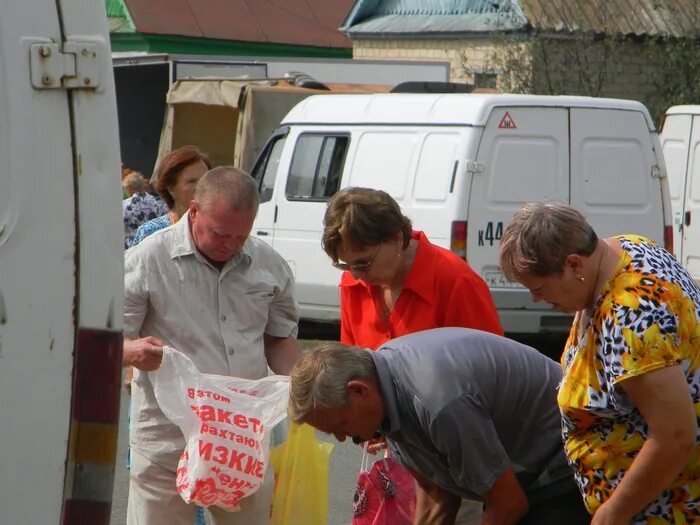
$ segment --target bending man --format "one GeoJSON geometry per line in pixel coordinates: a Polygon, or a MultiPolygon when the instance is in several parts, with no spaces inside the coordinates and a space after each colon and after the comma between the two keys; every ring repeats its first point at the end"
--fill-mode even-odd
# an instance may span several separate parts
{"type": "Polygon", "coordinates": [[[392,457],[409,469],[419,484],[416,506],[416,524],[453,524],[462,498],[483,501],[485,507],[480,524],[575,525],[588,523],[588,518],[564,455],[560,433],[560,420],[556,400],[556,389],[561,377],[560,366],[533,349],[494,334],[465,328],[440,328],[412,334],[387,342],[376,351],[330,343],[304,355],[292,370],[289,416],[292,421],[305,422],[343,441],[350,436],[357,444],[375,437],[385,437],[392,457]]]}

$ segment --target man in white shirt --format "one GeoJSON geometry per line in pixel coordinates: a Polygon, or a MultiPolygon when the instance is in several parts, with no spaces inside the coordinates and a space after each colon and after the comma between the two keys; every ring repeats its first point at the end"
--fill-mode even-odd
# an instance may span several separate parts
{"type": "MultiPolygon", "coordinates": [[[[201,372],[255,379],[266,376],[269,366],[275,373],[288,374],[300,354],[296,338],[298,317],[291,270],[281,256],[265,243],[249,236],[258,207],[257,185],[248,174],[235,168],[221,167],[209,171],[199,181],[189,210],[179,222],[152,235],[125,254],[124,364],[137,368],[132,385],[131,433],[131,474],[127,525],[145,524],[192,525],[195,507],[184,502],[176,492],[176,466],[185,444],[181,431],[164,416],[157,404],[148,373],[160,365],[164,343],[188,354],[201,372]]],[[[272,480],[267,479],[259,491],[241,501],[241,512],[229,513],[216,508],[209,508],[214,525],[261,524],[269,520],[272,480]]]]}

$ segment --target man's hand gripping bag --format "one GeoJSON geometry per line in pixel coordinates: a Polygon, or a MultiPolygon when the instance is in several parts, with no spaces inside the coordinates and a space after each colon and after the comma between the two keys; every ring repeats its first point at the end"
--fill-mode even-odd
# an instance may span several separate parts
{"type": "Polygon", "coordinates": [[[201,373],[187,356],[172,348],[165,347],[161,367],[150,374],[156,398],[163,413],[182,430],[187,443],[179,462],[177,472],[177,490],[185,501],[204,506],[214,505],[231,511],[239,509],[239,500],[256,491],[261,485],[268,466],[270,435],[273,427],[285,417],[289,392],[289,379],[285,376],[271,376],[256,380],[248,380],[239,378],[201,373]]]}

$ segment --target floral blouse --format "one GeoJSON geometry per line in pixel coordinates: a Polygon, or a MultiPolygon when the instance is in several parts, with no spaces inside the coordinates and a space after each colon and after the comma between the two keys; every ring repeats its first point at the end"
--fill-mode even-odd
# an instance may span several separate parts
{"type": "MultiPolygon", "coordinates": [[[[576,316],[562,358],[564,374],[557,399],[563,416],[563,434],[566,452],[588,509],[592,513],[607,500],[630,466],[647,438],[648,430],[643,417],[618,386],[625,379],[677,364],[683,366],[697,415],[700,416],[700,288],[672,255],[651,241],[639,236],[626,235],[617,237],[624,252],[615,271],[598,299],[590,319],[576,316]]],[[[700,523],[700,445],[696,445],[683,471],[661,495],[634,518],[632,524],[648,523],[655,525],[700,523]]]]}
{"type": "Polygon", "coordinates": [[[138,244],[145,238],[158,231],[171,225],[170,220],[167,214],[161,216],[141,224],[136,231],[131,242],[130,247],[138,244]]]}
{"type": "Polygon", "coordinates": [[[124,245],[125,249],[132,246],[133,237],[138,227],[145,222],[167,213],[168,209],[166,204],[158,197],[145,192],[134,194],[134,195],[122,202],[122,207],[124,227],[124,245]]]}

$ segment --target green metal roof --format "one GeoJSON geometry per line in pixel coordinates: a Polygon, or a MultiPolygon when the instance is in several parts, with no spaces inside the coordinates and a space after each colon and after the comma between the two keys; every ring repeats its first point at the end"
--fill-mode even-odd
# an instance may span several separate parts
{"type": "Polygon", "coordinates": [[[106,4],[106,10],[109,28],[110,33],[131,33],[135,32],[135,27],[128,10],[123,0],[105,0],[106,4]]]}

